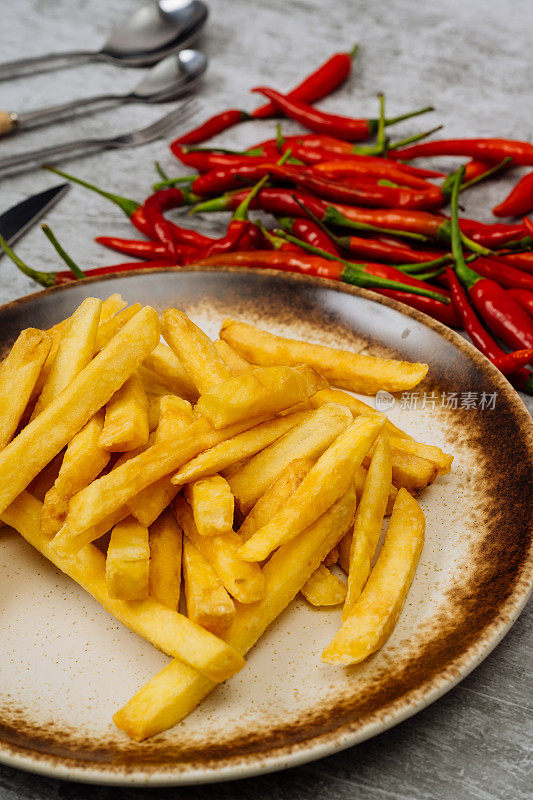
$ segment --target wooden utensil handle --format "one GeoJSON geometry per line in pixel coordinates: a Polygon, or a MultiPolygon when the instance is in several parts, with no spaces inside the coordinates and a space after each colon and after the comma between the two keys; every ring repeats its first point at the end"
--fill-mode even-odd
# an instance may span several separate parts
{"type": "Polygon", "coordinates": [[[7,134],[12,132],[16,126],[16,115],[2,110],[0,113],[0,136],[3,136],[7,134]]]}

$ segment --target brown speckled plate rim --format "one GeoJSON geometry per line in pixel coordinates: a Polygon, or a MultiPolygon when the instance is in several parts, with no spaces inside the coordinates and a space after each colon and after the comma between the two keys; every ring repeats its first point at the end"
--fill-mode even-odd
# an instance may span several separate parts
{"type": "MultiPolygon", "coordinates": [[[[50,777],[97,784],[171,786],[232,780],[284,769],[327,756],[377,735],[396,725],[434,702],[455,686],[484,660],[508,632],[525,606],[533,588],[533,550],[522,562],[522,572],[517,575],[513,590],[499,608],[497,618],[489,621],[477,638],[461,653],[426,680],[398,697],[379,712],[372,711],[353,722],[335,725],[325,732],[297,742],[255,753],[229,758],[152,765],[148,763],[140,766],[93,762],[28,749],[0,740],[0,763],[50,777]]],[[[529,444],[530,459],[533,464],[533,442],[531,417],[519,395],[495,367],[469,342],[457,333],[422,313],[396,301],[367,290],[316,277],[292,274],[287,275],[274,270],[257,270],[241,268],[188,267],[169,269],[138,269],[128,274],[113,273],[42,290],[0,306],[0,315],[31,303],[42,296],[70,290],[75,286],[97,284],[113,280],[149,274],[188,273],[230,273],[282,277],[287,281],[331,289],[346,294],[365,298],[395,310],[430,328],[463,352],[480,367],[497,390],[503,394],[518,417],[521,431],[529,444]]]]}

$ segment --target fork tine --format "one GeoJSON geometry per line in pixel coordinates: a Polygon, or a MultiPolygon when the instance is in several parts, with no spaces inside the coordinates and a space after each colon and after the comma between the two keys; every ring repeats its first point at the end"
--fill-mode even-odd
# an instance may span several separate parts
{"type": "Polygon", "coordinates": [[[150,136],[160,135],[164,133],[178,121],[188,119],[195,109],[196,104],[193,100],[188,100],[177,108],[145,127],[136,131],[137,135],[152,137],[150,136]]]}

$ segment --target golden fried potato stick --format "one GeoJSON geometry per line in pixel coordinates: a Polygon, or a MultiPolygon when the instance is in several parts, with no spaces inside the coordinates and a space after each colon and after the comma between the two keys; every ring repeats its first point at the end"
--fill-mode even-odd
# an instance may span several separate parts
{"type": "Polygon", "coordinates": [[[238,531],[239,535],[243,541],[247,541],[258,530],[270,521],[270,520],[280,509],[297,488],[315,463],[311,458],[300,458],[289,463],[259,498],[244,520],[238,531]]]}
{"type": "Polygon", "coordinates": [[[148,408],[148,402],[142,381],[137,373],[133,373],[114,394],[106,405],[104,426],[99,441],[101,447],[111,452],[124,452],[137,449],[148,441],[149,431],[148,408]]]}
{"type": "Polygon", "coordinates": [[[92,359],[95,353],[96,339],[102,305],[102,301],[96,298],[89,297],[82,302],[70,319],[68,324],[62,332],[54,361],[43,386],[31,416],[30,421],[36,418],[63,390],[81,371],[92,359]]]}
{"type": "MultiPolygon", "coordinates": [[[[311,408],[318,408],[327,403],[335,403],[346,406],[352,413],[354,417],[365,414],[381,418],[384,415],[368,404],[345,391],[339,389],[325,388],[316,393],[309,401],[311,408]]],[[[392,436],[411,439],[411,437],[396,426],[387,418],[383,429],[392,436]]]]}
{"type": "Polygon", "coordinates": [[[361,415],[344,431],[338,437],[322,455],[281,509],[240,548],[239,554],[244,560],[253,562],[265,559],[277,546],[292,539],[322,514],[353,484],[354,473],[381,430],[384,420],[361,415]]]}
{"type": "Polygon", "coordinates": [[[200,536],[209,536],[222,535],[232,532],[233,528],[234,508],[234,499],[227,482],[221,475],[214,475],[188,484],[184,489],[185,496],[192,510],[195,523],[200,536]]]}
{"type": "Polygon", "coordinates": [[[363,355],[328,346],[318,345],[274,335],[248,324],[228,319],[224,322],[220,331],[220,338],[224,340],[246,359],[262,366],[306,364],[316,369],[335,387],[370,395],[375,394],[379,390],[394,392],[411,389],[424,378],[428,370],[427,364],[386,359],[363,355]]]}
{"type": "Polygon", "coordinates": [[[425,520],[424,515],[417,502],[405,489],[400,488],[384,543],[376,563],[362,592],[333,640],[323,651],[322,659],[328,663],[345,665],[359,663],[376,651],[387,641],[397,622],[413,579],[424,542],[425,520]]]}
{"type": "Polygon", "coordinates": [[[157,343],[159,335],[159,320],[153,308],[145,307],[127,323],[124,327],[111,341],[32,422],[21,431],[0,454],[0,514],[31,481],[94,415],[134,371],[145,356],[157,343]]]}
{"type": "Polygon", "coordinates": [[[182,312],[176,309],[167,309],[162,316],[162,334],[168,344],[178,358],[185,371],[201,394],[212,386],[227,380],[231,377],[231,372],[217,352],[210,338],[182,312]]]}
{"type": "Polygon", "coordinates": [[[345,601],[347,590],[346,583],[335,575],[322,563],[315,571],[301,589],[301,593],[304,597],[311,605],[319,607],[340,605],[345,601]]]}
{"type": "Polygon", "coordinates": [[[156,443],[131,458],[116,465],[112,471],[96,480],[72,498],[65,523],[54,539],[54,547],[65,552],[71,552],[96,539],[94,532],[102,522],[128,503],[142,490],[171,473],[202,451],[234,436],[238,433],[263,421],[260,417],[216,432],[206,419],[199,419],[183,430],[179,438],[156,443]]]}
{"type": "MultiPolygon", "coordinates": [[[[270,624],[278,617],[294,598],[327,554],[352,524],[355,505],[355,493],[351,487],[325,514],[293,540],[279,549],[264,567],[265,595],[260,602],[250,605],[239,605],[233,623],[222,638],[243,654],[251,649],[270,624]]],[[[174,660],[144,685],[128,703],[113,716],[115,724],[132,738],[139,741],[174,726],[195,708],[214,687],[213,683],[186,665],[174,660]]]]}
{"type": "Polygon", "coordinates": [[[437,465],[438,472],[439,476],[447,474],[451,471],[451,467],[454,456],[444,453],[440,448],[435,446],[421,443],[413,439],[391,435],[390,442],[393,448],[434,463],[437,465]]]}
{"type": "Polygon", "coordinates": [[[122,329],[124,325],[140,311],[142,307],[140,303],[137,303],[125,308],[99,325],[96,340],[96,351],[100,350],[122,329]]]}
{"type": "Polygon", "coordinates": [[[182,466],[172,479],[173,483],[182,484],[212,475],[256,454],[277,440],[283,435],[310,417],[311,412],[294,412],[283,417],[276,417],[207,450],[182,466]]]}
{"type": "Polygon", "coordinates": [[[334,404],[328,404],[310,414],[304,421],[252,458],[242,467],[230,475],[223,471],[223,476],[227,479],[240,512],[245,516],[277,476],[294,460],[300,458],[317,459],[341,432],[345,429],[352,420],[352,415],[347,408],[334,404]]]}
{"type": "MultiPolygon", "coordinates": [[[[367,474],[367,470],[361,466],[355,471],[354,482],[357,496],[359,501],[363,492],[367,474]]],[[[390,515],[397,495],[398,490],[394,485],[390,485],[386,511],[386,515],[390,515]]],[[[349,564],[349,559],[347,559],[345,564],[349,564]]],[[[344,564],[341,564],[344,570],[344,564]]]]}
{"type": "Polygon", "coordinates": [[[198,532],[190,506],[182,496],[178,496],[173,502],[171,507],[186,537],[199,549],[202,554],[210,563],[226,589],[232,597],[244,604],[254,603],[262,598],[264,593],[264,579],[261,569],[258,564],[253,564],[243,561],[237,553],[242,542],[238,534],[233,531],[217,536],[201,536],[198,532]]]}
{"type": "MultiPolygon", "coordinates": [[[[314,460],[302,458],[291,462],[280,474],[258,500],[244,521],[239,530],[239,535],[245,542],[275,515],[299,486],[314,464],[314,460]]],[[[319,567],[302,589],[302,593],[313,605],[335,605],[343,602],[346,595],[346,586],[327,570],[323,570],[319,567]],[[323,601],[314,603],[318,597],[323,601]],[[341,592],[340,584],[344,587],[341,592]]],[[[327,561],[332,551],[324,559],[327,561]]]]}
{"type": "Polygon", "coordinates": [[[149,574],[149,595],[163,605],[174,610],[178,610],[181,584],[182,546],[183,533],[174,516],[167,508],[150,527],[149,532],[150,561],[149,574]]]}
{"type": "Polygon", "coordinates": [[[51,347],[52,342],[50,336],[42,331],[33,328],[29,328],[21,332],[7,356],[0,364],[0,451],[4,448],[11,440],[24,413],[51,347]]]}
{"type": "Polygon", "coordinates": [[[99,475],[109,462],[110,454],[98,445],[99,439],[104,423],[104,413],[101,409],[71,440],[68,445],[60,467],[59,473],[53,485],[47,492],[44,499],[41,517],[41,524],[42,532],[51,539],[57,533],[64,523],[68,510],[68,506],[71,499],[76,493],[88,485],[99,475]]]}
{"type": "Polygon", "coordinates": [[[114,293],[102,301],[102,306],[99,325],[102,325],[106,322],[113,316],[122,310],[127,306],[127,302],[123,298],[120,293],[114,293]]]}
{"type": "Polygon", "coordinates": [[[234,674],[244,666],[244,660],[233,648],[182,615],[163,606],[150,598],[132,603],[127,601],[110,598],[106,587],[105,566],[105,556],[95,545],[89,545],[74,556],[60,558],[53,549],[49,541],[40,531],[41,503],[25,491],[0,515],[4,522],[12,527],[56,566],[89,593],[118,620],[168,655],[181,660],[184,666],[190,665],[212,681],[219,682],[234,674]]]}
{"type": "Polygon", "coordinates": [[[392,478],[391,451],[388,435],[384,431],[377,440],[368,471],[361,498],[356,511],[353,535],[351,542],[348,575],[348,591],[343,611],[343,620],[346,619],[361,593],[370,573],[373,559],[379,540],[388,500],[392,478]]]}
{"type": "Polygon", "coordinates": [[[328,554],[324,560],[324,566],[328,567],[333,565],[337,563],[339,558],[339,552],[338,547],[334,547],[328,554]]]}
{"type": "Polygon", "coordinates": [[[186,536],[183,543],[183,567],[184,587],[187,609],[187,616],[195,622],[216,635],[220,635],[229,627],[235,615],[235,605],[223,585],[210,563],[186,536]]]}
{"type": "Polygon", "coordinates": [[[285,409],[289,409],[312,396],[318,389],[323,388],[326,382],[314,369],[304,366],[293,367],[277,367],[255,368],[244,372],[212,387],[202,393],[195,407],[196,412],[209,420],[215,428],[220,428],[247,418],[254,417],[261,413],[268,413],[272,415],[285,409]]]}
{"type": "MultiPolygon", "coordinates": [[[[178,493],[181,487],[172,483],[170,475],[166,475],[137,494],[128,504],[133,516],[146,527],[150,527],[178,493]]],[[[160,405],[160,418],[154,439],[154,443],[162,443],[179,438],[179,433],[194,421],[191,404],[187,401],[174,395],[166,395],[161,398],[160,405]]]]}
{"type": "Polygon", "coordinates": [[[149,593],[149,576],[150,558],[149,535],[148,529],[132,517],[128,517],[116,525],[112,530],[106,558],[106,582],[108,593],[111,598],[134,601],[147,599],[149,593]]]}
{"type": "Polygon", "coordinates": [[[216,339],[213,343],[218,353],[230,370],[233,375],[237,375],[241,374],[254,366],[240,355],[224,341],[221,339],[216,339]]]}
{"type": "Polygon", "coordinates": [[[195,385],[181,364],[178,358],[170,347],[161,342],[157,346],[145,360],[143,366],[148,370],[153,373],[174,393],[194,403],[198,398],[198,391],[195,385]]]}
{"type": "MultiPolygon", "coordinates": [[[[420,457],[413,453],[409,453],[391,445],[392,481],[397,488],[405,488],[411,493],[415,494],[419,493],[433,483],[438,475],[438,467],[436,463],[420,457]]],[[[372,453],[372,449],[363,461],[364,468],[368,468],[372,453]]]]}

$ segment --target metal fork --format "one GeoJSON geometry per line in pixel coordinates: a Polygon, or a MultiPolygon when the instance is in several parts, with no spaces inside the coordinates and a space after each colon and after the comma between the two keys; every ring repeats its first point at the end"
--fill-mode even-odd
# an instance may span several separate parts
{"type": "Polygon", "coordinates": [[[54,157],[79,150],[97,150],[111,148],[126,148],[139,146],[163,137],[173,131],[178,123],[186,122],[194,113],[196,109],[196,102],[188,101],[148,126],[138,130],[111,138],[89,138],[61,144],[33,151],[25,152],[0,159],[0,170],[22,165],[31,162],[47,161],[54,157]]]}

